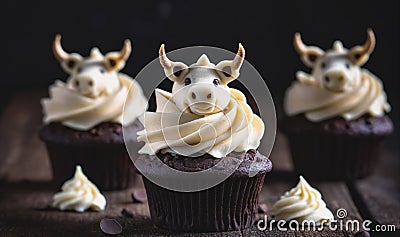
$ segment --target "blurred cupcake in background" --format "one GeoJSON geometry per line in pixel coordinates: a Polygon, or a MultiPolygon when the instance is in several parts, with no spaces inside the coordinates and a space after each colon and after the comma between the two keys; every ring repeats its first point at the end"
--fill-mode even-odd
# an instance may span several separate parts
{"type": "Polygon", "coordinates": [[[303,43],[299,33],[295,34],[294,45],[303,62],[312,69],[312,73],[297,72],[297,80],[287,89],[284,104],[284,110],[286,114],[280,121],[280,129],[287,135],[293,160],[297,171],[304,174],[313,179],[336,180],[351,180],[365,177],[372,172],[378,158],[383,139],[393,132],[393,124],[387,113],[391,110],[381,81],[372,73],[360,67],[367,61],[375,46],[375,37],[372,30],[368,29],[366,42],[362,45],[355,46],[350,49],[345,49],[340,41],[335,41],[332,48],[326,51],[314,46],[308,46],[303,43]]]}
{"type": "Polygon", "coordinates": [[[131,45],[129,40],[125,41],[122,49],[118,52],[110,52],[104,55],[97,48],[93,48],[87,58],[75,53],[66,53],[61,46],[61,36],[57,35],[54,40],[53,51],[55,56],[69,76],[66,82],[58,80],[49,88],[49,97],[41,100],[44,116],[43,120],[44,124],[40,132],[40,138],[46,145],[53,169],[53,179],[56,185],[60,185],[74,170],[76,165],[81,165],[92,180],[101,190],[110,190],[127,188],[133,184],[135,171],[125,147],[121,126],[125,126],[130,135],[127,139],[136,139],[136,132],[142,129],[141,124],[137,119],[146,109],[147,101],[139,84],[127,75],[119,72],[124,66],[131,52],[131,45]],[[125,102],[129,110],[123,113],[125,102]]]}

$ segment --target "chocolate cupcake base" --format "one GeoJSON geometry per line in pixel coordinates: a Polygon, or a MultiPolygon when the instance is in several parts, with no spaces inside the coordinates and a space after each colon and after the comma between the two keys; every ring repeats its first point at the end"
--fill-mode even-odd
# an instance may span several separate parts
{"type": "Polygon", "coordinates": [[[287,135],[290,147],[291,154],[295,167],[296,172],[304,175],[315,180],[353,180],[363,178],[372,173],[379,157],[384,138],[390,134],[393,130],[393,124],[388,116],[377,118],[366,116],[350,121],[346,121],[342,118],[336,118],[321,122],[316,123],[310,122],[302,115],[297,116],[285,118],[281,120],[281,130],[287,135]]]}
{"type": "MultiPolygon", "coordinates": [[[[50,159],[53,173],[53,184],[58,187],[73,176],[76,165],[81,165],[85,173],[92,182],[101,190],[119,190],[131,187],[135,181],[136,171],[132,162],[126,150],[123,137],[121,124],[112,123],[102,123],[88,131],[79,131],[66,127],[59,123],[53,123],[44,126],[40,132],[40,139],[45,142],[50,159]]],[[[136,131],[141,129],[141,124],[137,121],[128,127],[129,134],[135,134],[132,139],[136,139],[136,131]]]]}
{"type": "MultiPolygon", "coordinates": [[[[160,228],[177,231],[190,232],[207,232],[240,230],[251,227],[253,225],[258,206],[258,195],[262,187],[266,173],[272,169],[272,164],[269,159],[254,150],[251,150],[245,154],[244,160],[236,171],[228,178],[221,183],[209,189],[195,192],[180,192],[174,191],[158,186],[143,176],[144,183],[147,194],[149,207],[152,221],[160,228]],[[249,177],[249,166],[254,162],[258,162],[262,163],[260,170],[255,176],[249,177]]],[[[177,168],[182,171],[190,172],[204,170],[214,165],[219,160],[208,155],[204,157],[193,158],[174,156],[168,153],[159,158],[172,168],[177,168]]]]}

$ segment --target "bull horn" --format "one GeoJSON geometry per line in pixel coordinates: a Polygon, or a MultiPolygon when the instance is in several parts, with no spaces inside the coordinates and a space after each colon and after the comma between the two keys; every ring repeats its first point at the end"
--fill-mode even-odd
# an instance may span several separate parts
{"type": "Polygon", "coordinates": [[[233,61],[232,62],[232,70],[239,70],[244,60],[245,54],[245,50],[241,43],[239,43],[238,50],[236,55],[233,61]]]}
{"type": "Polygon", "coordinates": [[[367,31],[367,38],[364,44],[355,46],[350,49],[348,54],[353,63],[357,65],[362,65],[369,59],[369,55],[371,54],[375,47],[376,42],[375,37],[373,31],[369,28],[367,31]]]}
{"type": "Polygon", "coordinates": [[[129,57],[131,53],[132,48],[131,47],[131,41],[128,39],[127,38],[124,42],[123,48],[121,49],[120,54],[120,60],[126,61],[129,57]]]}
{"type": "Polygon", "coordinates": [[[160,47],[159,52],[159,59],[162,66],[166,69],[171,69],[173,64],[174,63],[170,60],[168,58],[166,55],[165,50],[165,46],[163,43],[160,47]]]}
{"type": "Polygon", "coordinates": [[[373,29],[369,29],[371,28],[367,29],[367,38],[365,42],[361,47],[359,52],[362,55],[367,55],[371,54],[375,47],[376,41],[374,33],[372,30],[373,29]]]}
{"type": "Polygon", "coordinates": [[[301,38],[301,34],[298,32],[296,32],[294,36],[294,42],[293,40],[294,46],[297,52],[301,55],[302,55],[306,54],[308,50],[308,46],[306,46],[303,42],[301,38]]]}
{"type": "Polygon", "coordinates": [[[55,37],[53,44],[53,52],[58,61],[62,61],[66,60],[69,56],[70,55],[66,52],[64,50],[61,45],[61,35],[59,34],[58,33],[55,37]]]}
{"type": "Polygon", "coordinates": [[[302,60],[307,66],[312,67],[314,66],[318,58],[324,54],[324,51],[318,47],[314,46],[308,46],[304,44],[301,38],[301,36],[299,32],[298,32],[294,34],[293,43],[296,51],[297,51],[301,57],[302,60]]]}

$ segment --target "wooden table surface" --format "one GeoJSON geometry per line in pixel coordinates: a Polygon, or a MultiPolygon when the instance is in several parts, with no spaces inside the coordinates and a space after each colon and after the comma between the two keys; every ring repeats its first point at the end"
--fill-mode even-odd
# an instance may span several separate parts
{"type": "MultiPolygon", "coordinates": [[[[255,227],[243,231],[216,233],[173,233],[156,228],[150,220],[147,204],[133,203],[131,197],[132,189],[122,191],[104,192],[107,200],[106,210],[102,212],[87,212],[83,213],[65,212],[49,209],[53,194],[59,190],[48,184],[51,177],[51,169],[44,145],[38,139],[38,131],[41,125],[42,116],[39,100],[46,94],[41,92],[26,92],[17,94],[11,98],[0,117],[0,236],[104,236],[99,227],[100,220],[105,217],[115,218],[121,223],[123,230],[120,236],[268,236],[353,236],[354,232],[350,231],[331,231],[326,228],[322,232],[300,231],[279,231],[276,227],[271,231],[260,231],[255,227]],[[123,208],[134,210],[137,214],[132,218],[122,217],[121,212],[123,208]]],[[[399,170],[400,162],[398,149],[386,149],[377,166],[377,170],[374,175],[365,179],[350,183],[338,182],[311,182],[311,185],[319,189],[330,210],[335,213],[337,209],[342,208],[347,210],[348,216],[344,219],[359,220],[372,220],[373,226],[386,224],[395,225],[397,232],[392,236],[400,236],[400,175],[399,170]]],[[[270,157],[274,165],[273,171],[267,175],[260,197],[260,203],[265,203],[269,208],[286,191],[297,184],[297,175],[292,172],[292,165],[287,148],[285,137],[278,133],[274,149],[270,157]]],[[[383,233],[371,232],[372,236],[380,236],[383,233]]],[[[142,186],[140,178],[137,183],[137,188],[142,186]]],[[[262,218],[264,214],[259,214],[257,218],[262,218]]]]}

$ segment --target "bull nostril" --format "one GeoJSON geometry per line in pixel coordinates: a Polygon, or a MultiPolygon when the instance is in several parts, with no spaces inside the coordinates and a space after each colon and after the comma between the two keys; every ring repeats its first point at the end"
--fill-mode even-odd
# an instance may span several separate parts
{"type": "Polygon", "coordinates": [[[207,96],[207,99],[211,99],[212,95],[210,92],[207,96]]]}
{"type": "Polygon", "coordinates": [[[193,91],[191,95],[193,99],[196,99],[196,96],[194,92],[193,91]]]}
{"type": "Polygon", "coordinates": [[[75,81],[75,86],[78,87],[80,83],[78,82],[80,81],[75,81]]]}
{"type": "Polygon", "coordinates": [[[326,82],[330,82],[330,80],[329,76],[325,76],[325,78],[324,78],[326,82]]]}
{"type": "Polygon", "coordinates": [[[94,83],[92,82],[94,81],[89,81],[88,84],[91,88],[92,87],[94,83]]]}

